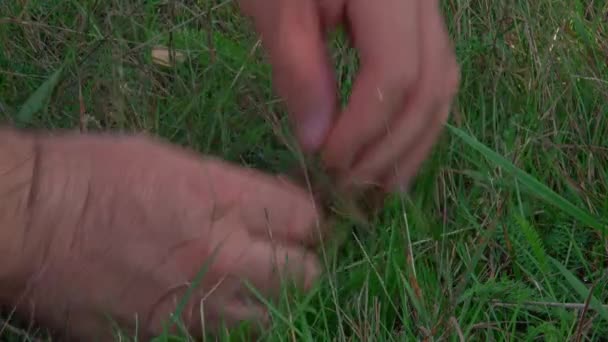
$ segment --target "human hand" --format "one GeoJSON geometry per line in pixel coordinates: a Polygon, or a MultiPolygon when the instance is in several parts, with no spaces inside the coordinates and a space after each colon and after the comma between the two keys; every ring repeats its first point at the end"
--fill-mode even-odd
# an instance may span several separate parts
{"type": "Polygon", "coordinates": [[[459,83],[459,69],[437,0],[304,0],[296,1],[274,0],[240,0],[243,11],[252,17],[266,47],[273,67],[275,84],[279,94],[285,99],[294,124],[297,136],[304,150],[311,152],[320,150],[326,167],[334,172],[339,182],[348,188],[378,186],[386,190],[405,190],[432,148],[446,121],[459,83]],[[326,47],[327,34],[341,23],[345,25],[354,46],[359,52],[361,64],[347,106],[342,110],[337,109],[335,77],[326,47]]]}
{"type": "Polygon", "coordinates": [[[207,331],[219,329],[221,323],[231,327],[243,321],[266,324],[266,309],[243,282],[247,281],[269,300],[276,299],[281,285],[290,280],[303,289],[308,289],[320,272],[316,256],[311,250],[317,240],[317,212],[305,192],[281,179],[239,168],[217,160],[205,159],[173,146],[144,137],[68,136],[40,138],[40,149],[31,196],[31,216],[24,236],[27,265],[19,269],[35,270],[22,285],[27,291],[12,302],[22,313],[32,314],[43,323],[79,339],[90,340],[111,333],[109,318],[130,333],[146,339],[161,332],[163,321],[168,320],[198,272],[209,263],[200,287],[195,290],[183,313],[183,322],[194,336],[201,336],[203,322],[207,331]]]}

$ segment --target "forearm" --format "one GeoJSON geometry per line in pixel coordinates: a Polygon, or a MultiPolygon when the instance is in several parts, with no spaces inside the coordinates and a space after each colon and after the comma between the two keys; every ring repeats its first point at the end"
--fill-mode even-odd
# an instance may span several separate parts
{"type": "Polygon", "coordinates": [[[0,126],[0,300],[4,301],[21,288],[30,270],[26,269],[24,260],[28,255],[25,241],[31,205],[30,198],[35,185],[35,173],[38,156],[35,135],[0,126]]]}

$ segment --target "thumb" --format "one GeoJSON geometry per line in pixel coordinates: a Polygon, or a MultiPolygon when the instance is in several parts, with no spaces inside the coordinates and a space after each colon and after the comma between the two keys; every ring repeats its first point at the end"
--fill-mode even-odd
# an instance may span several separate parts
{"type": "Polygon", "coordinates": [[[272,66],[274,86],[277,92],[285,101],[298,139],[304,150],[310,152],[318,150],[323,143],[330,129],[336,109],[336,88],[334,75],[325,43],[325,35],[321,16],[316,0],[280,1],[242,0],[243,9],[253,18],[256,28],[261,35],[263,43],[268,52],[272,66]]]}

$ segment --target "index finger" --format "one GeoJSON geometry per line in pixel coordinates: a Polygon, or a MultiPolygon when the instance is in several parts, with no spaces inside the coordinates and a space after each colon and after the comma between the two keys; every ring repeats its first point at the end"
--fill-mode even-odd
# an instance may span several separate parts
{"type": "Polygon", "coordinates": [[[259,179],[255,182],[248,182],[242,193],[240,200],[241,216],[253,235],[294,244],[301,244],[311,247],[317,245],[325,234],[321,230],[325,227],[322,221],[322,215],[312,194],[283,177],[271,177],[259,174],[259,179]]]}

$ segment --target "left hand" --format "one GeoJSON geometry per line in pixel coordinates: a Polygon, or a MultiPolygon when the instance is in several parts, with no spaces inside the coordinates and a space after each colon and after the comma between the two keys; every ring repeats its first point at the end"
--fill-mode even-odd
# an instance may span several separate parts
{"type": "Polygon", "coordinates": [[[275,84],[279,94],[285,99],[301,145],[308,152],[321,151],[325,165],[337,175],[339,183],[349,188],[364,188],[375,185],[387,190],[404,190],[429,153],[447,120],[453,98],[457,92],[459,80],[459,69],[437,0],[300,0],[296,1],[276,0],[240,0],[244,12],[252,17],[269,53],[274,72],[275,84]],[[336,82],[326,47],[327,33],[340,24],[346,24],[352,42],[359,52],[361,66],[355,81],[348,105],[341,111],[337,109],[336,82]]]}
{"type": "Polygon", "coordinates": [[[23,170],[8,183],[13,203],[0,202],[0,252],[4,258],[0,260],[0,303],[62,334],[66,339],[111,341],[114,324],[130,336],[137,334],[143,341],[159,335],[182,299],[192,289],[190,300],[185,303],[180,319],[188,333],[195,338],[201,338],[204,331],[218,334],[224,327],[231,328],[245,322],[266,325],[270,322],[267,306],[248,287],[247,282],[269,301],[281,299],[282,287],[291,283],[308,291],[320,275],[320,265],[314,250],[321,239],[317,226],[321,219],[308,193],[282,178],[243,168],[209,157],[202,157],[189,150],[148,137],[138,136],[56,134],[52,136],[32,135],[2,144],[4,136],[0,136],[0,152],[9,157],[17,147],[35,145],[39,154],[12,168],[23,170]],[[206,270],[198,286],[193,281],[204,266],[206,270]]]}

